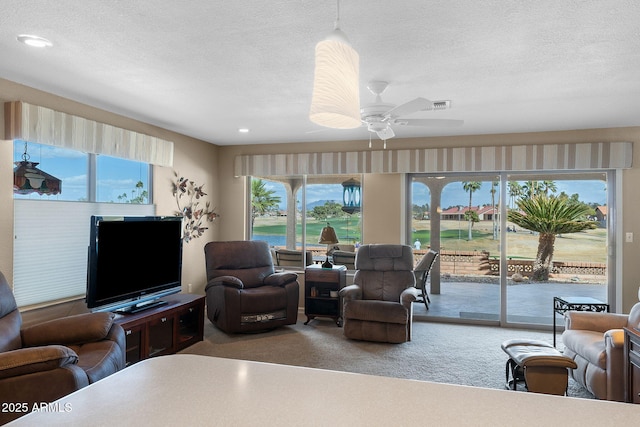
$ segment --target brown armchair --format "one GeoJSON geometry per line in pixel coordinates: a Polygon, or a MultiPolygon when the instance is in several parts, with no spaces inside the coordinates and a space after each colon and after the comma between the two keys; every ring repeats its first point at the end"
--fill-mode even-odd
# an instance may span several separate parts
{"type": "MultiPolygon", "coordinates": [[[[35,403],[51,402],[107,376],[125,367],[125,337],[123,329],[118,325],[113,323],[114,315],[110,313],[88,313],[54,320],[29,327],[21,330],[22,319],[12,292],[3,274],[0,272],[0,402],[26,403],[26,408],[30,411],[35,403]]],[[[9,412],[1,411],[0,416],[0,425],[25,414],[21,412],[9,412]]]]}
{"type": "Polygon", "coordinates": [[[412,247],[404,245],[379,244],[381,245],[363,245],[358,250],[355,261],[356,270],[352,285],[343,288],[339,293],[343,298],[344,335],[348,338],[362,340],[396,343],[411,341],[412,304],[417,298],[419,291],[415,286],[415,277],[413,271],[413,260],[412,247]]]}
{"type": "Polygon", "coordinates": [[[640,303],[636,303],[628,315],[614,313],[598,312],[566,311],[565,316],[565,330],[562,336],[562,340],[565,347],[563,354],[573,359],[578,367],[569,371],[572,378],[599,399],[619,401],[625,401],[624,388],[625,384],[624,373],[624,336],[623,327],[640,329],[640,303]]]}
{"type": "Polygon", "coordinates": [[[298,311],[299,285],[297,281],[297,274],[290,272],[275,272],[272,258],[267,241],[231,241],[229,242],[210,242],[205,245],[206,272],[208,281],[206,287],[207,317],[218,328],[229,333],[262,331],[285,325],[296,323],[298,311]]]}

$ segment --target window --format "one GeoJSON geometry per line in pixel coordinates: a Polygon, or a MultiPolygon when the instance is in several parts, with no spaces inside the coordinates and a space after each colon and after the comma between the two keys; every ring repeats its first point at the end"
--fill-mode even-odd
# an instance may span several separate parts
{"type": "Polygon", "coordinates": [[[150,203],[149,196],[149,165],[145,163],[101,155],[97,155],[97,202],[122,203],[145,204],[150,203]]]}
{"type": "Polygon", "coordinates": [[[60,194],[54,195],[40,195],[36,193],[22,194],[14,194],[14,198],[19,199],[55,200],[64,201],[89,201],[115,203],[150,204],[150,164],[102,155],[89,154],[69,149],[14,140],[14,161],[19,162],[26,155],[30,161],[38,163],[38,168],[54,176],[62,181],[62,190],[60,194]]]}
{"type": "Polygon", "coordinates": [[[88,201],[88,163],[89,155],[78,151],[46,145],[25,142],[20,140],[14,140],[14,162],[18,162],[25,158],[33,162],[38,163],[37,167],[43,171],[61,180],[62,184],[61,193],[54,195],[40,195],[36,192],[23,195],[14,193],[14,199],[84,201],[88,201]]]}
{"type": "MultiPolygon", "coordinates": [[[[251,240],[267,240],[272,247],[299,251],[311,251],[313,259],[324,261],[327,253],[327,245],[317,243],[322,229],[328,222],[335,230],[341,249],[353,250],[362,239],[361,225],[360,192],[361,177],[357,175],[322,175],[317,176],[251,177],[251,240]]],[[[300,268],[304,267],[301,260],[300,268]]]]}
{"type": "Polygon", "coordinates": [[[14,145],[14,161],[21,161],[26,151],[30,161],[39,163],[38,168],[62,181],[61,193],[54,195],[24,194],[14,194],[14,294],[20,307],[68,299],[76,299],[86,292],[86,266],[90,219],[90,215],[154,215],[155,211],[149,191],[150,185],[150,166],[146,163],[101,155],[89,154],[59,147],[30,143],[25,146],[24,141],[15,140],[14,145]]]}

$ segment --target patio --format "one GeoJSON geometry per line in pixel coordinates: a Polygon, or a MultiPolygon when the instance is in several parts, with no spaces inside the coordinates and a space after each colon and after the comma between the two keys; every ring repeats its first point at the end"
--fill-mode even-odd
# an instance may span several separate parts
{"type": "MultiPolygon", "coordinates": [[[[414,303],[414,319],[428,321],[454,321],[479,323],[490,322],[494,323],[499,320],[500,300],[500,287],[498,283],[476,281],[472,278],[447,279],[442,278],[440,294],[429,294],[431,301],[428,311],[422,303],[414,303]]],[[[554,282],[511,282],[507,287],[507,320],[512,323],[537,325],[536,327],[552,330],[553,318],[553,298],[557,296],[572,297],[590,297],[607,302],[607,288],[605,284],[577,282],[554,282]]],[[[557,324],[564,325],[558,313],[557,324]]]]}

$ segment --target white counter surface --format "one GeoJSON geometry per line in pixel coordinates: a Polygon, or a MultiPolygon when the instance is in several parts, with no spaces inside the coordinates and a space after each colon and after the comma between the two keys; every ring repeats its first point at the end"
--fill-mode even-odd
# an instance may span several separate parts
{"type": "Polygon", "coordinates": [[[32,413],[13,422],[11,426],[172,426],[351,426],[539,426],[543,425],[580,426],[627,426],[640,424],[640,405],[435,383],[229,359],[183,354],[148,359],[63,398],[51,406],[49,412],[32,413]]]}

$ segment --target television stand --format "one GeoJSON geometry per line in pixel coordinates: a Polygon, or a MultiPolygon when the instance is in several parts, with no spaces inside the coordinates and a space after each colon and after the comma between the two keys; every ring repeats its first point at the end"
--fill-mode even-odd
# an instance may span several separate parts
{"type": "Polygon", "coordinates": [[[126,366],[151,357],[175,353],[203,339],[205,296],[179,293],[163,297],[159,306],[150,307],[145,305],[144,310],[138,313],[127,312],[126,314],[117,313],[115,322],[121,325],[125,331],[126,347],[126,366]]]}
{"type": "Polygon", "coordinates": [[[154,299],[156,300],[151,300],[136,304],[114,311],[119,314],[133,314],[149,309],[165,305],[168,303],[164,300],[158,299],[154,299]]]}

